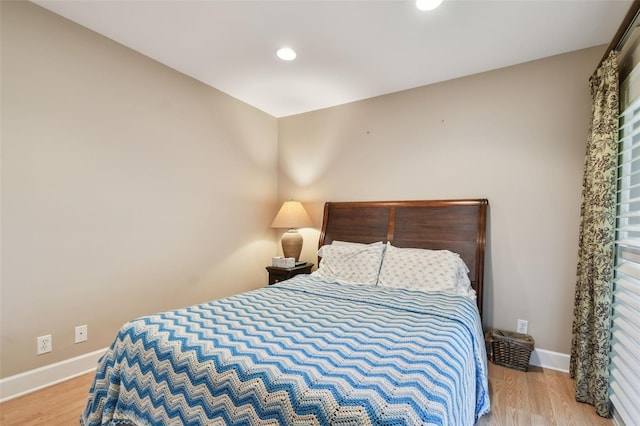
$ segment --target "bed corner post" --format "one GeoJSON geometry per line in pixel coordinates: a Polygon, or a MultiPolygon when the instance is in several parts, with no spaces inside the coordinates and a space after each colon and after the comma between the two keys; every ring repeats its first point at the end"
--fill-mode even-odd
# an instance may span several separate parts
{"type": "Polygon", "coordinates": [[[476,270],[477,293],[476,295],[481,322],[483,318],[484,286],[484,265],[486,246],[486,227],[487,219],[488,199],[479,199],[478,224],[476,255],[476,270]]]}

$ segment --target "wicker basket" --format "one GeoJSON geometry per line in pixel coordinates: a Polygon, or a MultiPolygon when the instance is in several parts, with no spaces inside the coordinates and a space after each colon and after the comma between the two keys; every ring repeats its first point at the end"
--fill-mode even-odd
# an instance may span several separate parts
{"type": "Polygon", "coordinates": [[[529,335],[496,329],[491,329],[486,332],[485,338],[486,338],[489,359],[495,364],[523,371],[528,371],[530,355],[534,348],[534,339],[529,335]]]}

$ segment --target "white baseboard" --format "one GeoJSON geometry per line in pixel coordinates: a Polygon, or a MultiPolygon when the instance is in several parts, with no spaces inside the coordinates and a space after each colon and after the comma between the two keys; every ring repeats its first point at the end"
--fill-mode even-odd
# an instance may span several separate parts
{"type": "Polygon", "coordinates": [[[29,371],[5,378],[0,380],[0,403],[29,393],[92,371],[96,369],[98,359],[106,352],[106,348],[29,371]]]}
{"type": "Polygon", "coordinates": [[[570,364],[570,355],[541,349],[534,349],[529,360],[530,365],[538,366],[544,368],[561,371],[567,373],[569,372],[570,364]]]}

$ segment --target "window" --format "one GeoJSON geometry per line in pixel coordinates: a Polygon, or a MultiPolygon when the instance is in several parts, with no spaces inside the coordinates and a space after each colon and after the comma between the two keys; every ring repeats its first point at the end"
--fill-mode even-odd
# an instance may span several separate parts
{"type": "Polygon", "coordinates": [[[640,87],[640,67],[635,66],[621,86],[621,110],[619,126],[617,185],[616,265],[614,276],[610,377],[610,397],[614,407],[614,416],[628,425],[635,424],[640,417],[640,408],[637,403],[640,399],[640,97],[635,86],[640,87]]]}

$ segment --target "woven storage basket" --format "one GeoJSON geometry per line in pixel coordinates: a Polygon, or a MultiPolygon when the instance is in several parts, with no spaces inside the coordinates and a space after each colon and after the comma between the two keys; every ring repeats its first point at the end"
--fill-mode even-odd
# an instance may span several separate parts
{"type": "Polygon", "coordinates": [[[530,355],[534,348],[534,339],[529,335],[496,329],[489,329],[485,335],[488,346],[488,352],[489,358],[493,363],[507,367],[524,371],[528,371],[530,355]]]}

